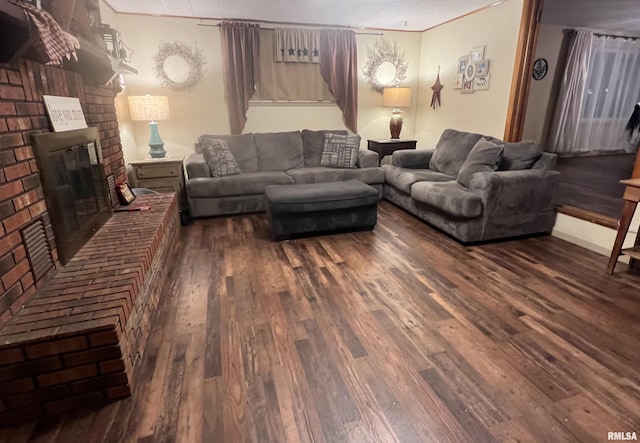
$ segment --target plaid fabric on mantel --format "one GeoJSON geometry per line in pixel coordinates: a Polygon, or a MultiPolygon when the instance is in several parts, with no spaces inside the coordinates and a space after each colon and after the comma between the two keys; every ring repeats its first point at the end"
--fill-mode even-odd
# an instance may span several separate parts
{"type": "Polygon", "coordinates": [[[51,15],[46,11],[29,4],[14,0],[11,2],[23,8],[30,24],[30,31],[33,42],[33,48],[42,58],[43,62],[48,65],[61,65],[65,56],[69,61],[72,55],[77,62],[76,50],[80,48],[80,43],[76,37],[64,31],[51,15]]]}

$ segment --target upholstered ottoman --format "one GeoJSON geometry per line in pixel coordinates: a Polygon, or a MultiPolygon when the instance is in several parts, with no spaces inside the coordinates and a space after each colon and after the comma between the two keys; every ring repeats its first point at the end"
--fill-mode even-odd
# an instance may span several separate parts
{"type": "Polygon", "coordinates": [[[349,230],[372,230],[377,222],[377,203],[379,199],[378,191],[374,188],[356,180],[311,184],[269,185],[265,188],[266,209],[272,232],[272,238],[276,241],[287,239],[302,234],[331,232],[349,230]]]}

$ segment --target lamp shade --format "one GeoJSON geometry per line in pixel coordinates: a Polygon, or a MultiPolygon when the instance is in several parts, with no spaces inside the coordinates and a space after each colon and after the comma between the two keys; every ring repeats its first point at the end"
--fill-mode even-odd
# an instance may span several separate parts
{"type": "Polygon", "coordinates": [[[389,88],[384,88],[383,93],[383,105],[386,107],[407,107],[411,105],[411,88],[407,87],[391,87],[389,88]]]}
{"type": "Polygon", "coordinates": [[[153,121],[166,120],[170,118],[169,103],[167,96],[156,96],[146,95],[144,96],[130,96],[128,97],[131,120],[136,121],[153,121]]]}

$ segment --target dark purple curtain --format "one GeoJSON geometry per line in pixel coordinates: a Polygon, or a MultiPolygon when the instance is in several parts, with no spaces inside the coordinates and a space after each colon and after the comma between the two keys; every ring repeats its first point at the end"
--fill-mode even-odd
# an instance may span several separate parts
{"type": "Polygon", "coordinates": [[[320,68],[322,77],[328,85],[330,91],[336,100],[337,104],[342,111],[345,124],[352,132],[357,133],[357,89],[358,81],[357,50],[355,34],[352,30],[322,30],[320,34],[320,68]]]}
{"type": "Polygon", "coordinates": [[[259,26],[251,24],[223,22],[221,26],[221,30],[225,83],[225,88],[230,120],[231,134],[241,134],[246,124],[246,115],[249,105],[249,100],[255,92],[259,76],[259,26]]]}

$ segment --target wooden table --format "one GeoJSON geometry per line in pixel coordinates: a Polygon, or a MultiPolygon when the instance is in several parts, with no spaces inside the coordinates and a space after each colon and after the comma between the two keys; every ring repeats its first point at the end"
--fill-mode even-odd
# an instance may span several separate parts
{"type": "Polygon", "coordinates": [[[386,155],[390,155],[394,152],[398,150],[409,149],[416,149],[417,140],[392,139],[374,140],[368,139],[368,149],[378,153],[379,159],[379,165],[381,165],[382,160],[386,155]]]}
{"type": "Polygon", "coordinates": [[[634,247],[622,250],[622,246],[625,239],[637,205],[640,200],[640,179],[620,180],[620,183],[626,185],[625,191],[623,196],[625,203],[619,224],[616,238],[607,267],[607,273],[612,274],[616,265],[620,255],[626,255],[631,257],[630,264],[630,268],[636,268],[640,259],[640,234],[636,236],[634,247]]]}
{"type": "Polygon", "coordinates": [[[136,187],[151,189],[162,193],[173,192],[177,193],[180,208],[184,209],[188,206],[185,185],[185,180],[183,166],[183,157],[177,158],[146,159],[129,162],[134,171],[134,181],[133,185],[136,187]]]}

